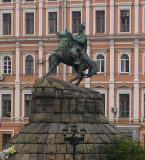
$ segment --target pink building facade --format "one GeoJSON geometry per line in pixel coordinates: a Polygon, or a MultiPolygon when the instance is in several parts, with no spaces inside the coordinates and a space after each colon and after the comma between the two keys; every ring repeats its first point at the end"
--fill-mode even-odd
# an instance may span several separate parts
{"type": "MultiPolygon", "coordinates": [[[[78,25],[83,22],[86,26],[86,35],[88,36],[87,53],[91,59],[98,61],[99,69],[98,75],[84,80],[81,84],[86,87],[90,87],[101,93],[104,101],[103,110],[105,115],[111,123],[113,123],[118,127],[120,131],[135,139],[140,139],[144,144],[145,138],[145,1],[141,0],[66,0],[64,4],[64,26],[71,32],[76,33],[78,25]]],[[[63,22],[62,21],[62,2],[58,0],[0,0],[0,117],[1,121],[0,130],[0,151],[4,145],[5,146],[8,138],[18,133],[21,127],[29,120],[31,100],[31,92],[32,86],[37,78],[41,77],[47,73],[48,69],[48,57],[57,46],[58,42],[55,32],[58,31],[62,31],[63,22]]],[[[62,79],[62,74],[63,72],[67,81],[73,76],[74,76],[73,69],[69,67],[64,68],[61,64],[56,71],[56,77],[62,79]]]]}

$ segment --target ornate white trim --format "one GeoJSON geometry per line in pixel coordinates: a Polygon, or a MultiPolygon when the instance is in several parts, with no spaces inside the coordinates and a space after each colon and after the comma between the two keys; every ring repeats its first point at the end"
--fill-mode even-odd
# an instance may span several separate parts
{"type": "Polygon", "coordinates": [[[35,66],[36,62],[34,53],[32,52],[24,52],[23,55],[23,75],[25,75],[25,60],[28,55],[32,56],[34,61],[34,76],[35,74],[35,66]]]}
{"type": "Polygon", "coordinates": [[[93,34],[97,33],[96,32],[96,11],[105,11],[105,30],[104,34],[106,34],[106,7],[101,7],[103,6],[97,7],[99,6],[93,8],[93,20],[94,18],[93,25],[93,34]]]}
{"type": "Polygon", "coordinates": [[[23,35],[26,36],[34,36],[36,31],[36,21],[35,19],[36,15],[34,7],[33,9],[29,9],[27,8],[23,10],[23,35]],[[34,13],[34,34],[26,34],[25,31],[25,17],[26,13],[34,13]]]}
{"type": "Polygon", "coordinates": [[[131,7],[129,4],[128,6],[122,5],[123,6],[118,6],[118,33],[121,34],[131,33],[131,21],[132,23],[131,18],[132,18],[131,15],[132,17],[131,11],[131,7]],[[120,32],[120,11],[123,10],[129,10],[129,18],[130,16],[129,21],[130,21],[129,24],[130,25],[129,32],[120,32]]]}
{"type": "MultiPolygon", "coordinates": [[[[52,12],[56,12],[57,14],[57,31],[59,31],[59,8],[53,8],[49,9],[46,9],[46,35],[52,34],[53,33],[49,33],[48,28],[49,23],[48,20],[48,13],[52,12]]],[[[54,32],[54,34],[55,34],[55,33],[54,32]]]]}
{"type": "Polygon", "coordinates": [[[83,12],[82,8],[70,8],[70,32],[72,32],[72,12],[75,11],[80,11],[81,13],[81,24],[83,19],[82,12],[83,12]]]}
{"type": "Polygon", "coordinates": [[[131,101],[131,97],[132,99],[131,94],[131,90],[127,89],[125,89],[121,88],[123,89],[118,89],[117,92],[117,118],[119,118],[119,109],[120,111],[119,106],[119,95],[122,94],[129,94],[130,99],[129,102],[130,103],[129,106],[129,119],[131,119],[131,111],[132,113],[131,106],[132,106],[131,101]]]}

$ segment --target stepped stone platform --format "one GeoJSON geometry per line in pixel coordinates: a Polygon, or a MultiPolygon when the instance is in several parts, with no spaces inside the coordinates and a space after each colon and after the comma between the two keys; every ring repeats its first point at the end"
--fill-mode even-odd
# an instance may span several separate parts
{"type": "Polygon", "coordinates": [[[64,135],[62,130],[67,127],[69,129],[71,125],[75,123],[79,130],[85,127],[86,133],[84,139],[84,143],[77,145],[76,156],[76,160],[108,160],[111,153],[107,150],[108,146],[113,144],[114,137],[120,133],[112,125],[108,123],[107,119],[101,114],[101,95],[97,92],[91,89],[79,87],[69,83],[51,78],[48,82],[45,78],[42,78],[37,80],[33,87],[32,96],[32,113],[30,119],[30,123],[23,128],[18,135],[13,138],[10,143],[16,147],[17,153],[12,159],[19,160],[72,160],[72,146],[67,142],[65,142],[64,135]]]}

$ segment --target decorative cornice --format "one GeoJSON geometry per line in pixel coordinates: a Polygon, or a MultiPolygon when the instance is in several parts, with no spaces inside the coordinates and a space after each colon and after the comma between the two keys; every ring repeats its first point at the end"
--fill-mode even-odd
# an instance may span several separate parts
{"type": "Polygon", "coordinates": [[[121,48],[123,49],[118,49],[116,50],[120,53],[131,53],[131,50],[133,49],[125,48],[127,49],[123,48],[125,49],[121,48]]]}
{"type": "Polygon", "coordinates": [[[71,4],[67,7],[74,8],[83,8],[83,4],[71,4]]]}
{"type": "Polygon", "coordinates": [[[107,3],[93,3],[92,6],[95,7],[107,7],[107,3]]]}
{"type": "Polygon", "coordinates": [[[132,2],[119,2],[115,4],[118,6],[131,6],[132,4],[132,2]]]}

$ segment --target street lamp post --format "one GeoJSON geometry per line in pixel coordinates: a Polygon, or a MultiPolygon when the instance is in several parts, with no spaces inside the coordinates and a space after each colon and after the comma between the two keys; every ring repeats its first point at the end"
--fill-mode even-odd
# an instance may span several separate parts
{"type": "Polygon", "coordinates": [[[72,145],[73,149],[73,160],[75,160],[76,156],[76,146],[79,144],[84,142],[84,138],[86,130],[84,128],[80,129],[80,132],[78,132],[77,125],[75,124],[74,123],[71,127],[70,133],[69,130],[67,128],[63,129],[65,140],[65,141],[70,143],[72,145]]]}

